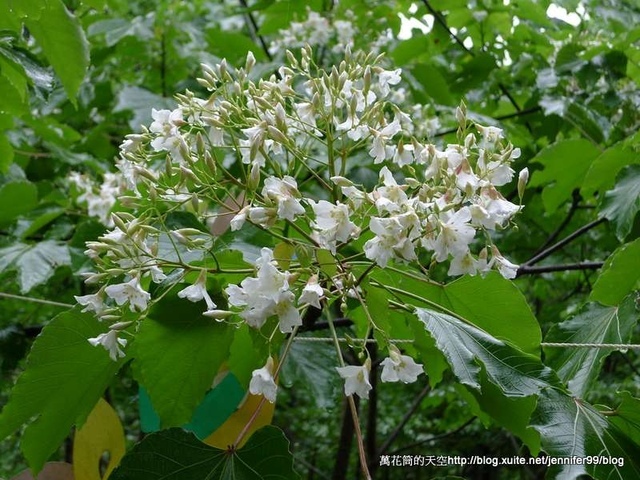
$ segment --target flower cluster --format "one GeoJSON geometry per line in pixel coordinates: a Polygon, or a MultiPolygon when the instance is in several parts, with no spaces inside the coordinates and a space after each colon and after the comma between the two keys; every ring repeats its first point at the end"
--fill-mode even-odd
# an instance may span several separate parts
{"type": "MultiPolygon", "coordinates": [[[[177,296],[202,305],[204,316],[265,331],[265,338],[273,338],[276,331],[295,335],[309,309],[331,310],[333,302],[348,309],[349,300],[364,306],[373,283],[365,285],[361,282],[369,271],[405,264],[423,273],[433,263],[447,263],[449,275],[484,274],[493,268],[507,278],[513,278],[518,267],[503,257],[491,238],[495,232],[507,228],[520,207],[506,200],[498,189],[513,180],[512,163],[521,153],[505,140],[502,130],[468,123],[463,105],[457,111],[459,143],[440,145],[431,142],[423,127],[417,127],[402,102],[402,70],[384,67],[382,57],[346,49],[343,60],[327,72],[319,67],[309,46],[296,53],[287,52],[288,63],[267,79],[254,77],[255,58],[250,53],[243,68],[234,69],[224,61],[212,67],[205,65],[199,82],[209,93],[203,99],[191,92],[177,96],[180,106],[173,110],[154,110],[150,127],[125,139],[117,166],[129,193],[120,197],[120,204],[130,211],[111,214],[112,229],[88,245],[87,254],[95,260],[99,271],[89,275],[86,282],[100,285],[96,293],[76,298],[78,302],[105,322],[113,322],[108,333],[91,341],[106,348],[114,359],[124,354],[125,341],[117,336],[126,330],[119,318],[125,315],[139,322],[158,297],[154,290],[166,291],[178,283],[177,296]],[[217,255],[234,249],[234,236],[258,234],[270,237],[255,256],[255,248],[244,248],[244,268],[227,268],[217,255]],[[207,280],[218,274],[214,295],[207,280]],[[163,285],[152,291],[151,283],[163,285]]],[[[387,342],[389,357],[383,361],[382,381],[414,382],[423,368],[387,342]]],[[[343,366],[337,371],[345,380],[345,393],[367,397],[370,386],[368,362],[361,366],[343,366]]],[[[250,391],[276,399],[273,363],[255,371],[250,391]]],[[[367,331],[378,329],[372,320],[367,331]]]]}

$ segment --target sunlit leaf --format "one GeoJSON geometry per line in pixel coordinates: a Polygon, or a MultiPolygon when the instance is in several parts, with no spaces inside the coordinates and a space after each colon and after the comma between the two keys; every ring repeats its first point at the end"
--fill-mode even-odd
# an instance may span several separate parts
{"type": "Polygon", "coordinates": [[[74,435],[73,452],[73,461],[74,477],[78,479],[91,480],[100,480],[108,478],[113,469],[118,465],[125,452],[125,440],[123,427],[115,410],[104,399],[99,399],[86,421],[74,435]],[[100,463],[106,451],[109,460],[103,475],[101,475],[100,463]]]}

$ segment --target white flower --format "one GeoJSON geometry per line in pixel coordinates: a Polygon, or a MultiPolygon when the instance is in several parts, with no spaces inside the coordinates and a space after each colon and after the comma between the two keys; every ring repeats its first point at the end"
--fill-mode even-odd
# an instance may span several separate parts
{"type": "Polygon", "coordinates": [[[261,257],[256,261],[257,273],[257,278],[245,278],[240,285],[230,285],[225,290],[229,297],[229,304],[236,307],[244,307],[240,315],[250,326],[260,329],[270,315],[277,315],[279,319],[279,328],[284,333],[290,333],[294,327],[303,324],[300,315],[294,304],[295,297],[289,286],[289,272],[280,272],[273,263],[273,251],[265,247],[261,251],[261,257]]]}
{"type": "Polygon", "coordinates": [[[325,200],[321,200],[317,203],[312,200],[309,200],[316,217],[311,226],[318,232],[318,239],[321,246],[328,249],[333,253],[335,253],[337,241],[342,242],[346,242],[351,238],[355,238],[359,235],[360,230],[350,219],[350,214],[348,206],[339,202],[335,205],[325,200]]]}
{"type": "Polygon", "coordinates": [[[376,236],[372,239],[367,241],[363,247],[367,258],[375,261],[384,269],[391,258],[411,261],[416,259],[415,246],[412,241],[420,235],[420,226],[418,216],[412,211],[408,211],[407,213],[386,218],[372,217],[370,223],[370,229],[376,236]]]}
{"type": "Polygon", "coordinates": [[[318,281],[317,275],[312,275],[314,276],[310,277],[301,294],[298,300],[298,304],[306,304],[311,305],[319,309],[321,309],[320,300],[324,298],[324,292],[318,281]]]}
{"type": "Polygon", "coordinates": [[[355,366],[335,367],[341,377],[345,380],[344,391],[346,396],[350,396],[355,393],[362,398],[368,398],[369,392],[372,388],[369,380],[370,368],[369,363],[368,359],[363,366],[355,366]]]}
{"type": "Polygon", "coordinates": [[[448,275],[453,276],[468,274],[473,276],[477,273],[478,269],[478,261],[472,256],[470,252],[468,252],[463,255],[454,256],[451,261],[449,270],[448,271],[448,275]]]}
{"type": "Polygon", "coordinates": [[[401,131],[399,120],[395,119],[392,122],[379,131],[372,129],[371,130],[373,134],[373,141],[372,146],[368,153],[374,158],[374,164],[380,163],[393,154],[394,148],[388,148],[386,145],[387,141],[393,137],[397,133],[401,131]]]}
{"type": "Polygon", "coordinates": [[[405,355],[401,355],[397,348],[391,346],[389,353],[390,356],[382,361],[381,364],[383,368],[381,375],[381,380],[384,382],[396,382],[401,381],[404,383],[412,383],[416,381],[418,376],[423,373],[422,365],[417,363],[409,356],[405,355]]]}
{"type": "Polygon", "coordinates": [[[216,309],[216,304],[212,300],[207,291],[206,286],[206,273],[203,269],[196,282],[196,283],[183,289],[177,294],[179,298],[185,298],[192,302],[197,302],[204,299],[207,306],[207,312],[216,309]]]}
{"type": "MultiPolygon", "coordinates": [[[[475,235],[475,229],[468,223],[471,218],[471,213],[468,207],[463,207],[452,215],[444,222],[440,221],[440,230],[435,240],[425,239],[425,247],[434,251],[436,261],[441,262],[447,259],[449,254],[456,256],[464,255],[469,250],[469,245],[472,241],[475,235]]],[[[442,214],[445,218],[449,215],[442,214]]]]}
{"type": "Polygon", "coordinates": [[[119,346],[125,347],[128,342],[124,339],[117,338],[118,332],[117,330],[111,330],[107,333],[103,333],[93,338],[88,339],[89,343],[94,346],[100,345],[108,351],[110,356],[113,361],[117,361],[118,357],[124,357],[125,355],[124,351],[119,346]]]}
{"type": "Polygon", "coordinates": [[[265,183],[262,192],[263,196],[277,203],[277,214],[278,218],[293,221],[296,215],[303,214],[305,211],[296,196],[300,196],[297,187],[297,181],[292,177],[287,175],[280,179],[272,176],[265,179],[265,183]]]}
{"type": "Polygon", "coordinates": [[[265,366],[252,372],[252,378],[249,385],[249,390],[252,395],[262,395],[271,403],[275,402],[277,394],[277,387],[273,375],[274,361],[270,355],[265,366]]]}
{"type": "Polygon", "coordinates": [[[398,185],[389,169],[385,165],[380,172],[380,177],[383,181],[384,186],[376,189],[373,195],[379,214],[383,214],[384,212],[393,213],[402,211],[405,208],[408,201],[408,197],[404,191],[406,187],[400,186],[398,185]]]}
{"type": "Polygon", "coordinates": [[[482,135],[482,140],[480,144],[481,148],[493,148],[499,140],[503,138],[503,130],[499,128],[490,126],[486,127],[478,126],[478,129],[482,135]]]}
{"type": "Polygon", "coordinates": [[[81,296],[74,296],[75,300],[81,305],[85,307],[82,311],[83,312],[93,311],[98,315],[104,311],[105,307],[103,301],[102,295],[99,291],[98,293],[81,296]]]}
{"type": "Polygon", "coordinates": [[[143,311],[147,308],[147,304],[151,297],[149,293],[142,289],[140,285],[139,279],[136,277],[126,283],[111,285],[106,287],[105,292],[109,297],[115,300],[117,304],[121,306],[128,301],[131,312],[137,311],[143,311]]]}
{"type": "Polygon", "coordinates": [[[493,257],[490,263],[496,264],[499,272],[504,278],[508,279],[512,279],[516,277],[519,267],[518,265],[514,264],[501,255],[497,248],[493,247],[492,251],[493,253],[493,257]]]}
{"type": "Polygon", "coordinates": [[[381,95],[383,97],[387,96],[390,90],[389,85],[397,85],[401,80],[401,74],[402,70],[400,68],[390,71],[386,70],[382,70],[379,74],[378,79],[378,83],[381,95]]]}

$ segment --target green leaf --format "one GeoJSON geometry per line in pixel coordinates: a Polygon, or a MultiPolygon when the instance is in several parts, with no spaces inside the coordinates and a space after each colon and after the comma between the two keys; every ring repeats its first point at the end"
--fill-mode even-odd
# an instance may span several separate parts
{"type": "Polygon", "coordinates": [[[123,362],[113,362],[103,348],[95,348],[86,340],[106,331],[106,326],[98,322],[92,314],[85,314],[73,309],[57,316],[46,326],[36,340],[28,357],[26,369],[13,388],[10,399],[0,414],[0,438],[4,438],[33,419],[26,429],[21,441],[21,448],[32,469],[37,472],[68,435],[72,426],[82,424],[123,362]]]}
{"type": "Polygon", "coordinates": [[[602,207],[600,211],[600,215],[612,221],[616,226],[616,235],[621,242],[631,231],[636,214],[640,208],[640,165],[630,165],[623,169],[618,177],[615,188],[605,193],[605,197],[602,207]]]}
{"type": "MultiPolygon", "coordinates": [[[[447,285],[440,285],[414,273],[399,274],[386,270],[372,273],[372,277],[385,285],[393,286],[436,303],[440,306],[462,316],[471,323],[493,336],[510,344],[528,353],[537,354],[541,339],[540,327],[525,298],[514,283],[507,280],[494,271],[485,277],[477,276],[463,276],[447,285]]],[[[416,300],[403,297],[413,304],[416,300]]]]}
{"type": "Polygon", "coordinates": [[[453,106],[458,102],[451,94],[447,80],[445,78],[438,69],[431,65],[427,64],[417,64],[410,71],[419,84],[420,88],[424,91],[426,95],[434,100],[437,104],[453,106]]]}
{"type": "Polygon", "coordinates": [[[141,384],[147,389],[155,410],[160,415],[162,426],[180,426],[189,422],[196,408],[201,402],[210,388],[219,369],[228,354],[234,330],[230,325],[207,318],[201,315],[206,308],[203,301],[195,303],[176,297],[175,292],[185,286],[177,287],[153,308],[137,333],[133,351],[135,357],[134,368],[141,384]]]}
{"type": "Polygon", "coordinates": [[[249,51],[252,51],[257,61],[263,61],[266,57],[264,51],[249,38],[243,34],[230,31],[226,31],[216,28],[211,28],[206,33],[206,39],[211,52],[220,58],[224,58],[233,63],[238,63],[246,58],[249,51]]]}
{"type": "Polygon", "coordinates": [[[481,390],[481,370],[485,371],[489,381],[500,388],[505,397],[524,397],[535,395],[543,388],[549,385],[551,378],[551,371],[541,363],[539,359],[523,352],[499,340],[480,329],[448,314],[417,307],[417,316],[434,339],[439,350],[443,353],[459,382],[475,390],[481,390]]]}
{"type": "Polygon", "coordinates": [[[245,446],[238,450],[220,450],[209,446],[201,442],[192,434],[176,428],[151,434],[135,446],[122,460],[120,466],[109,476],[110,480],[192,480],[196,479],[219,480],[242,479],[246,480],[275,479],[295,479],[300,478],[293,469],[293,458],[289,450],[289,443],[281,430],[272,426],[267,426],[255,432],[245,446]]]}
{"type": "Polygon", "coordinates": [[[605,151],[594,160],[585,177],[581,189],[581,193],[585,196],[593,195],[596,190],[609,189],[614,186],[616,176],[621,169],[630,164],[640,164],[640,150],[636,151],[633,147],[635,137],[640,138],[640,133],[624,141],[618,143],[605,151]]]}
{"type": "Polygon", "coordinates": [[[640,478],[640,446],[590,405],[578,398],[569,396],[554,389],[546,389],[542,393],[530,424],[541,434],[542,449],[551,457],[570,457],[584,459],[590,456],[609,457],[609,464],[589,465],[575,463],[553,467],[549,473],[549,478],[575,479],[581,475],[588,474],[595,478],[625,480],[633,478],[640,478]]]}
{"type": "Polygon", "coordinates": [[[584,177],[592,162],[601,152],[589,141],[582,139],[569,139],[560,141],[545,148],[532,160],[543,165],[543,170],[534,172],[530,183],[530,187],[545,186],[542,192],[542,199],[546,213],[554,213],[558,207],[571,198],[572,191],[581,186],[584,177]]]}
{"type": "Polygon", "coordinates": [[[70,99],[75,97],[83,80],[89,64],[89,47],[80,23],[66,8],[61,0],[47,0],[45,8],[38,19],[29,16],[25,17],[24,22],[58,75],[70,99]]]}
{"type": "Polygon", "coordinates": [[[640,399],[634,397],[628,392],[619,392],[619,396],[622,397],[622,402],[615,410],[616,414],[609,417],[612,424],[616,425],[619,429],[632,439],[638,444],[640,444],[640,399]]]}
{"type": "Polygon", "coordinates": [[[640,287],[640,239],[636,239],[635,241],[622,246],[612,253],[605,263],[601,272],[593,287],[589,300],[599,302],[605,305],[614,306],[618,305],[626,295],[640,287]]]}
{"type": "Polygon", "coordinates": [[[22,293],[26,293],[36,286],[45,283],[53,274],[58,266],[71,265],[71,259],[68,247],[63,243],[50,240],[46,240],[33,245],[28,245],[20,243],[0,249],[0,256],[3,258],[0,261],[0,272],[10,268],[19,271],[19,282],[22,293]]]}
{"type": "Polygon", "coordinates": [[[30,211],[37,205],[38,197],[37,187],[33,183],[26,181],[14,181],[0,186],[0,204],[2,207],[0,210],[0,226],[9,224],[18,217],[30,211]]]}
{"type": "Polygon", "coordinates": [[[5,173],[8,171],[9,167],[13,161],[14,155],[14,151],[12,146],[6,136],[2,133],[0,133],[0,173],[5,173]]]}
{"type": "MultiPolygon", "coordinates": [[[[628,343],[638,320],[638,313],[635,306],[635,295],[631,294],[619,306],[607,307],[594,303],[586,305],[576,316],[553,327],[549,333],[547,341],[565,343],[628,343]]],[[[546,363],[556,371],[561,380],[567,383],[570,391],[578,397],[583,398],[598,375],[603,361],[612,351],[596,348],[562,348],[546,347],[545,351],[546,355],[546,363]]]]}
{"type": "Polygon", "coordinates": [[[230,347],[229,360],[228,358],[229,369],[239,381],[243,388],[248,389],[253,370],[262,366],[265,362],[269,354],[269,346],[266,338],[257,331],[246,324],[242,324],[236,331],[233,341],[230,347]]]}

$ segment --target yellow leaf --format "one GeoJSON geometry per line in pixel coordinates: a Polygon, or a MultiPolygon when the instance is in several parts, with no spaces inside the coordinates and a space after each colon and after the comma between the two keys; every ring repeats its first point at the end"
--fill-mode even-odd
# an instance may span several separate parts
{"type": "MultiPolygon", "coordinates": [[[[205,443],[219,449],[225,450],[231,445],[233,445],[241,431],[250,420],[263,399],[263,396],[247,394],[247,396],[238,409],[220,427],[204,440],[205,443]]],[[[241,448],[249,438],[253,432],[271,423],[274,413],[275,405],[265,400],[259,413],[241,442],[236,447],[241,448]]]]}
{"type": "Polygon", "coordinates": [[[76,432],[73,447],[73,459],[74,475],[77,480],[100,480],[107,479],[111,472],[119,463],[125,452],[125,441],[123,427],[117,414],[111,406],[104,400],[100,399],[93,409],[84,425],[76,432]],[[109,460],[103,478],[100,473],[100,460],[107,451],[109,460]]]}

